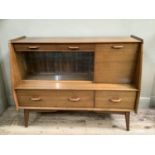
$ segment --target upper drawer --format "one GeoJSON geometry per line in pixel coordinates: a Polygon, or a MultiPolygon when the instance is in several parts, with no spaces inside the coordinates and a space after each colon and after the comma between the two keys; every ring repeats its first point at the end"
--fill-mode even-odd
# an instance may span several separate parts
{"type": "Polygon", "coordinates": [[[109,44],[100,44],[96,45],[96,53],[97,51],[96,57],[96,61],[98,62],[105,61],[103,62],[109,61],[107,62],[112,61],[132,61],[136,59],[136,55],[138,50],[139,44],[135,43],[111,43],[109,44]]]}
{"type": "Polygon", "coordinates": [[[36,44],[32,43],[34,44],[14,44],[15,51],[23,52],[23,51],[27,52],[32,51],[44,52],[45,50],[45,52],[58,51],[94,51],[95,47],[95,44],[38,44],[34,43],[36,44]]]}
{"type": "Polygon", "coordinates": [[[52,90],[18,90],[17,92],[17,96],[19,103],[20,106],[33,107],[63,107],[82,108],[88,108],[93,107],[93,100],[94,94],[93,96],[93,91],[82,91],[58,90],[60,91],[52,90]]]}

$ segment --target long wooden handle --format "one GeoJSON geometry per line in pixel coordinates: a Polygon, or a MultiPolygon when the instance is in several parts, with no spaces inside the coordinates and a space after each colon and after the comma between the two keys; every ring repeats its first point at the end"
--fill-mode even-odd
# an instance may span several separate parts
{"type": "Polygon", "coordinates": [[[111,47],[114,49],[121,49],[125,47],[122,45],[115,45],[111,47]]]}
{"type": "Polygon", "coordinates": [[[75,50],[79,49],[79,47],[77,46],[69,46],[68,49],[75,50]]]}
{"type": "Polygon", "coordinates": [[[68,100],[72,102],[76,102],[80,101],[80,98],[78,97],[70,97],[68,100]]]}
{"type": "Polygon", "coordinates": [[[36,98],[33,97],[29,98],[33,101],[41,101],[41,98],[39,97],[34,97],[36,98]]]}
{"type": "Polygon", "coordinates": [[[110,98],[109,101],[114,103],[118,103],[122,101],[122,99],[120,98],[110,98]]]}
{"type": "Polygon", "coordinates": [[[28,46],[28,49],[39,49],[41,47],[39,46],[28,46]]]}

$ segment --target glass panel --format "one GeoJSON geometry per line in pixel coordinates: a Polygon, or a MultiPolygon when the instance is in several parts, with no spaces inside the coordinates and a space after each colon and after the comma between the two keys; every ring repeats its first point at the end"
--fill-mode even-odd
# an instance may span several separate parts
{"type": "Polygon", "coordinates": [[[22,57],[24,58],[26,71],[26,79],[43,80],[92,80],[93,75],[94,57],[94,52],[81,52],[77,51],[79,52],[28,52],[22,53],[22,57]]]}

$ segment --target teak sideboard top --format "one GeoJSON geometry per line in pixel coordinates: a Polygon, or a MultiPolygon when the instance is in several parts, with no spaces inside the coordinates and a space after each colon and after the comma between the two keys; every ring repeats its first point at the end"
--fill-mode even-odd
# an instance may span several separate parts
{"type": "Polygon", "coordinates": [[[144,41],[142,39],[133,35],[130,36],[132,37],[27,37],[23,36],[15,39],[13,39],[9,42],[14,43],[115,43],[119,42],[118,43],[122,42],[122,43],[124,42],[129,43],[140,42],[144,41]]]}

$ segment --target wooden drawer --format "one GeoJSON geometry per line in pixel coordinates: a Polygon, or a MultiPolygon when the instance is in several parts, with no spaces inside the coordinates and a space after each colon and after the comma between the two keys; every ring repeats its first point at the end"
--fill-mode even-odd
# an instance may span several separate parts
{"type": "Polygon", "coordinates": [[[97,108],[114,109],[134,109],[135,102],[136,96],[136,92],[128,91],[96,91],[95,94],[95,107],[97,108]]]}
{"type": "Polygon", "coordinates": [[[96,56],[96,61],[98,62],[103,61],[103,57],[105,58],[104,61],[104,62],[111,61],[109,62],[118,61],[131,61],[135,60],[138,48],[138,45],[140,44],[134,43],[113,43],[108,44],[100,44],[96,45],[96,49],[98,53],[96,56]]]}
{"type": "Polygon", "coordinates": [[[30,43],[32,44],[14,44],[15,51],[21,52],[26,51],[24,52],[35,51],[42,52],[46,51],[44,52],[59,51],[94,51],[95,47],[95,45],[93,44],[72,44],[74,43],[70,44],[36,44],[32,43],[34,44],[30,43]]]}
{"type": "Polygon", "coordinates": [[[19,106],[32,107],[61,107],[84,108],[88,108],[93,107],[93,91],[67,91],[59,90],[61,91],[49,90],[18,90],[17,93],[17,97],[19,102],[19,106]]]}
{"type": "Polygon", "coordinates": [[[136,65],[137,61],[139,44],[133,43],[116,43],[112,44],[102,44],[96,45],[95,62],[95,82],[112,83],[132,83],[133,81],[136,65]]]}

